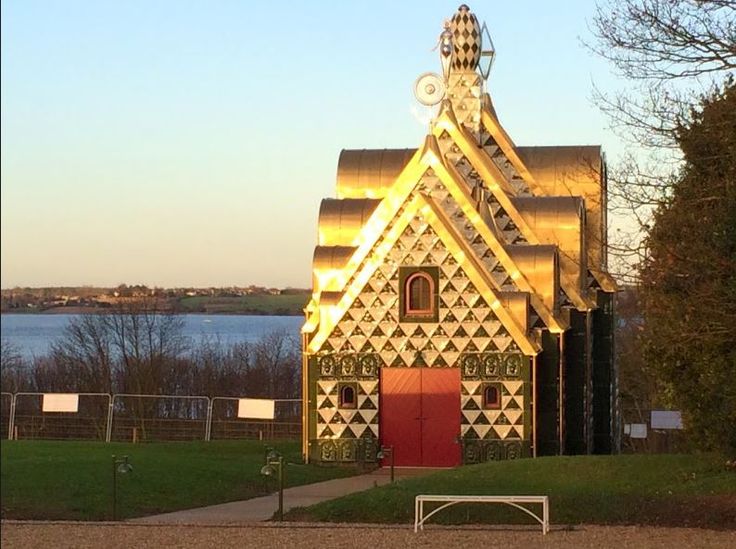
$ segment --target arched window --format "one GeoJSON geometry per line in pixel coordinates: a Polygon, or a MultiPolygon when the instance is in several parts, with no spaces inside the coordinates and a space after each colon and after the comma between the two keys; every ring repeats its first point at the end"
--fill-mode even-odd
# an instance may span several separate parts
{"type": "Polygon", "coordinates": [[[498,384],[489,384],[484,386],[483,391],[483,409],[501,409],[501,400],[500,389],[498,384]]]}
{"type": "Polygon", "coordinates": [[[407,277],[405,284],[405,315],[433,315],[433,303],[434,283],[431,277],[426,273],[422,272],[418,272],[407,277]]]}
{"type": "Polygon", "coordinates": [[[355,408],[357,404],[356,397],[356,388],[354,384],[341,384],[339,394],[339,408],[355,408]]]}

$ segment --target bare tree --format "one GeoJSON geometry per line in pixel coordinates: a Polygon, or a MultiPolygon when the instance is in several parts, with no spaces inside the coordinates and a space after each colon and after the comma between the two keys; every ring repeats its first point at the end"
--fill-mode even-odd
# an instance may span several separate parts
{"type": "Polygon", "coordinates": [[[3,339],[0,343],[0,384],[3,392],[14,392],[28,388],[29,380],[27,364],[21,355],[19,349],[11,342],[3,339]]]}
{"type": "Polygon", "coordinates": [[[628,221],[611,239],[611,252],[615,269],[628,282],[634,282],[639,274],[634,267],[647,255],[642,243],[650,227],[652,213],[670,194],[683,161],[677,141],[678,129],[693,122],[691,116],[703,97],[712,94],[736,68],[736,0],[606,0],[598,4],[591,26],[594,40],[586,43],[590,50],[611,62],[614,69],[628,84],[625,89],[617,91],[594,89],[594,100],[607,115],[618,136],[632,148],[626,157],[609,171],[610,208],[613,214],[628,221]]]}

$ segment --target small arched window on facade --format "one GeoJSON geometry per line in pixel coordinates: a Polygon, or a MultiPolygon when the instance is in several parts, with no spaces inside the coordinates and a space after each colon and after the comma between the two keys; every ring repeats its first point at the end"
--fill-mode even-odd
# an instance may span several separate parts
{"type": "Polygon", "coordinates": [[[483,409],[501,409],[501,397],[500,384],[492,383],[494,384],[490,384],[484,385],[483,390],[483,409]]]}
{"type": "Polygon", "coordinates": [[[339,408],[356,408],[357,404],[356,388],[355,384],[340,384],[339,393],[339,408]]]}
{"type": "Polygon", "coordinates": [[[400,292],[399,309],[399,322],[438,322],[438,303],[439,267],[428,265],[419,267],[403,266],[399,268],[399,288],[400,292]]]}
{"type": "Polygon", "coordinates": [[[417,272],[406,278],[404,295],[405,299],[405,315],[430,316],[434,314],[433,305],[434,282],[428,274],[423,272],[417,272]]]}

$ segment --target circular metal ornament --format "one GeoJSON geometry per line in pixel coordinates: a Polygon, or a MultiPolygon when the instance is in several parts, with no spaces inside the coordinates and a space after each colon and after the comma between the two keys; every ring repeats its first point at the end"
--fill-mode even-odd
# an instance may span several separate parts
{"type": "Polygon", "coordinates": [[[446,89],[443,80],[439,75],[432,73],[425,73],[416,80],[414,88],[415,96],[420,103],[427,106],[432,106],[437,104],[444,98],[446,89]]]}

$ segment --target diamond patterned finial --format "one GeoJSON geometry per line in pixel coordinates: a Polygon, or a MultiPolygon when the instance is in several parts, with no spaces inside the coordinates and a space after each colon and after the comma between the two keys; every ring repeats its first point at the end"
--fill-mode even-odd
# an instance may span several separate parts
{"type": "Polygon", "coordinates": [[[452,68],[461,71],[475,70],[479,63],[481,51],[481,30],[477,19],[468,6],[463,3],[453,16],[450,21],[449,29],[452,34],[452,68]]]}

